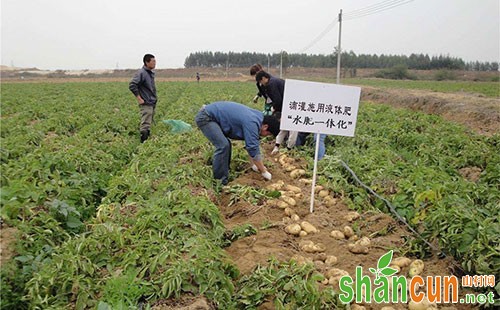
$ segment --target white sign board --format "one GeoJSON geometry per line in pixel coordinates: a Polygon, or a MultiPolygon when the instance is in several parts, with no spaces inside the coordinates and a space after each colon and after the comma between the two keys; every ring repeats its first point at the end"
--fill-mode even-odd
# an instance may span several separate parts
{"type": "Polygon", "coordinates": [[[353,137],[356,124],[361,88],[357,87],[334,84],[313,82],[289,79],[286,78],[280,129],[294,131],[316,133],[320,133],[353,137]]]}

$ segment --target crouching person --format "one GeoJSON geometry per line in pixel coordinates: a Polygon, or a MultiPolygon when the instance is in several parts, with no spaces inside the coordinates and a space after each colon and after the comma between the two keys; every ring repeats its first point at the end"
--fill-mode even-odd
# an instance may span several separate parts
{"type": "Polygon", "coordinates": [[[197,114],[195,120],[197,126],[215,147],[213,159],[213,175],[215,179],[220,180],[223,185],[227,184],[229,180],[229,171],[231,156],[231,139],[245,141],[245,148],[249,155],[253,170],[260,172],[263,177],[267,180],[271,180],[272,176],[267,170],[263,163],[260,151],[260,136],[266,136],[271,135],[276,136],[279,132],[279,121],[275,118],[271,116],[264,116],[262,112],[248,107],[240,103],[224,101],[219,101],[203,106],[197,114]]]}

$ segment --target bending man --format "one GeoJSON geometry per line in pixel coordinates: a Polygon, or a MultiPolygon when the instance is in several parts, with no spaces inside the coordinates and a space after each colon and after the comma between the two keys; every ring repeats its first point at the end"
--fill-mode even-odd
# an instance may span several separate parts
{"type": "Polygon", "coordinates": [[[230,139],[241,140],[245,140],[245,148],[249,155],[253,171],[259,171],[266,180],[271,180],[272,176],[267,170],[263,163],[260,151],[260,136],[266,136],[271,135],[276,136],[279,132],[279,123],[277,119],[271,116],[264,116],[262,112],[256,110],[235,102],[219,101],[203,106],[195,117],[195,121],[197,126],[215,147],[213,159],[213,175],[215,179],[220,180],[223,185],[227,184],[229,180],[229,169],[231,157],[231,143],[230,139]]]}

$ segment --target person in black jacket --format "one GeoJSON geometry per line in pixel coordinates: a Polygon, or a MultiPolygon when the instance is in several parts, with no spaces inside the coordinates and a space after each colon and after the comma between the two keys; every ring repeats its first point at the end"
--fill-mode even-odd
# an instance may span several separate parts
{"type": "MultiPolygon", "coordinates": [[[[285,82],[283,79],[277,78],[264,71],[261,71],[256,74],[256,81],[263,86],[269,99],[271,100],[272,104],[273,113],[272,115],[279,119],[281,118],[282,109],[283,105],[284,93],[285,82]]],[[[275,145],[271,153],[273,155],[278,153],[280,145],[284,143],[287,139],[287,148],[290,149],[295,146],[298,133],[297,131],[293,131],[281,130],[276,138],[275,145]]]]}
{"type": "Polygon", "coordinates": [[[156,66],[156,61],[154,56],[150,54],[146,54],[143,58],[144,66],[136,72],[136,73],[129,84],[129,88],[136,98],[140,108],[141,118],[140,128],[141,142],[142,144],[150,135],[150,128],[153,121],[154,114],[157,101],[157,96],[153,70],[156,66]]]}
{"type": "MultiPolygon", "coordinates": [[[[253,102],[256,103],[260,97],[263,97],[265,101],[264,105],[264,109],[263,111],[264,115],[271,115],[272,113],[272,104],[270,98],[267,97],[266,91],[264,86],[258,82],[256,82],[256,86],[258,90],[258,91],[257,95],[253,98],[253,102]]],[[[258,63],[253,65],[250,68],[250,74],[253,78],[258,72],[263,71],[263,68],[261,64],[258,63]]]]}
{"type": "Polygon", "coordinates": [[[267,95],[270,99],[272,101],[273,113],[274,114],[278,113],[281,114],[283,102],[284,90],[285,82],[283,79],[277,78],[264,71],[261,71],[256,74],[256,81],[263,86],[265,90],[267,95]]]}

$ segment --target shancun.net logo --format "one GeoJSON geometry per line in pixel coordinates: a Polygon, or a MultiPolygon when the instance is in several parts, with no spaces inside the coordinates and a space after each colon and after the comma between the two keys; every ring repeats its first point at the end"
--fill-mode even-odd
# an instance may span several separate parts
{"type": "MultiPolygon", "coordinates": [[[[396,276],[397,270],[390,267],[393,255],[392,250],[379,258],[376,268],[367,269],[376,276],[373,282],[369,276],[363,274],[363,268],[360,266],[356,267],[356,274],[354,279],[350,276],[345,276],[340,279],[339,283],[339,287],[342,292],[339,296],[340,300],[344,303],[350,303],[354,301],[357,303],[390,303],[407,303],[410,299],[414,302],[419,303],[426,299],[431,303],[476,303],[483,304],[487,303],[494,304],[494,293],[482,294],[466,294],[464,298],[459,299],[458,293],[459,287],[459,279],[455,276],[431,276],[423,277],[419,275],[414,275],[411,279],[407,279],[404,275],[396,276]]],[[[495,287],[495,276],[473,276],[478,278],[481,286],[495,287]]],[[[462,278],[462,286],[470,286],[471,276],[466,276],[462,278]]]]}

